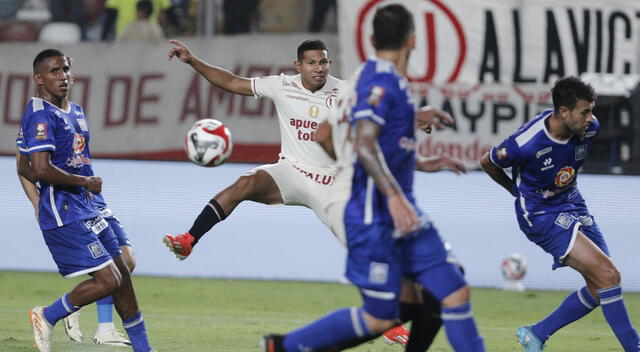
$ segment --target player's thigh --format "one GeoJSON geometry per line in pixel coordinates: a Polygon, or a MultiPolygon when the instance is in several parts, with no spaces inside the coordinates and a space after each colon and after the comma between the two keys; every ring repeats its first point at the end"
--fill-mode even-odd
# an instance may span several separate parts
{"type": "Polygon", "coordinates": [[[612,261],[602,250],[581,231],[578,231],[575,241],[571,250],[565,259],[564,263],[573,268],[579,272],[591,281],[598,285],[601,281],[602,276],[616,274],[612,271],[617,271],[612,261]]]}
{"type": "Polygon", "coordinates": [[[402,254],[401,247],[391,235],[394,229],[392,224],[382,225],[362,225],[346,224],[348,251],[346,277],[359,288],[363,301],[363,307],[365,312],[378,319],[387,320],[393,320],[399,317],[399,301],[402,284],[402,254]]]}
{"type": "Polygon", "coordinates": [[[99,217],[92,219],[79,221],[57,228],[43,231],[43,236],[61,275],[65,277],[74,277],[98,271],[112,263],[115,256],[119,256],[119,247],[113,233],[104,219],[99,217]]]}
{"type": "Polygon", "coordinates": [[[286,184],[287,174],[289,173],[281,162],[274,164],[263,165],[252,170],[240,178],[237,183],[242,192],[246,194],[246,199],[269,205],[286,203],[281,190],[286,184]]]}
{"type": "MultiPolygon", "coordinates": [[[[129,268],[132,273],[135,268],[136,264],[135,255],[131,242],[128,237],[120,221],[111,212],[109,217],[105,217],[105,219],[108,223],[116,238],[120,248],[123,259],[129,268]]],[[[110,209],[101,210],[101,214],[106,210],[110,209]]]]}

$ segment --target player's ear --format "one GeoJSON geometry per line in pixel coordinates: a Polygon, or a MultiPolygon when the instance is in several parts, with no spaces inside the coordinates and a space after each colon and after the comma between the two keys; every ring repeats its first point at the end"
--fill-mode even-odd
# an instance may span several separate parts
{"type": "Polygon", "coordinates": [[[416,37],[415,33],[410,33],[407,38],[407,47],[410,49],[415,49],[416,43],[416,37]]]}
{"type": "Polygon", "coordinates": [[[295,60],[293,63],[293,64],[295,68],[298,73],[301,73],[301,65],[302,65],[301,61],[295,60]]]}
{"type": "Polygon", "coordinates": [[[33,79],[36,84],[36,85],[40,86],[44,84],[44,83],[40,74],[41,73],[35,73],[32,75],[33,79]]]}
{"type": "Polygon", "coordinates": [[[376,45],[376,41],[374,35],[371,35],[369,39],[370,39],[370,43],[375,49],[376,45]]]}
{"type": "Polygon", "coordinates": [[[565,118],[570,111],[567,106],[560,106],[558,110],[560,117],[565,118]]]}

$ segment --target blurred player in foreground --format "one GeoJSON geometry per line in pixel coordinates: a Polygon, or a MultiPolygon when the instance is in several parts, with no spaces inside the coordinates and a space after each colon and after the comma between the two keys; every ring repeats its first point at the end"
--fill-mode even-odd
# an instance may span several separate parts
{"type": "Polygon", "coordinates": [[[93,174],[88,146],[89,138],[88,124],[81,107],[68,101],[71,75],[69,59],[58,50],[48,49],[39,53],[33,61],[34,79],[38,87],[38,97],[29,100],[24,113],[17,142],[21,155],[18,159],[19,174],[30,183],[25,189],[31,200],[36,192],[33,183],[40,182],[37,216],[44,238],[61,275],[71,277],[89,274],[91,278],[82,282],[49,306],[34,307],[28,314],[33,327],[36,346],[41,352],[51,352],[51,338],[54,325],[60,320],[79,310],[83,306],[112,294],[116,307],[135,352],[147,352],[152,351],[148,341],[145,324],[137,304],[128,266],[123,258],[118,240],[107,219],[100,215],[95,199],[101,192],[102,180],[93,174]]]}
{"type": "Polygon", "coordinates": [[[557,81],[552,89],[553,109],[544,111],[482,157],[481,164],[486,173],[497,183],[515,197],[515,211],[520,228],[531,241],[553,256],[553,269],[567,265],[579,272],[585,279],[586,285],[569,295],[555,311],[535,325],[519,327],[516,335],[525,352],[542,351],[546,340],[559,329],[584,316],[600,305],[607,321],[625,351],[640,351],[638,334],[631,323],[623,300],[619,271],[611,260],[605,240],[577,187],[577,172],[586,159],[589,146],[599,130],[599,122],[593,114],[595,93],[593,88],[574,77],[567,77],[557,81]],[[508,176],[502,169],[512,167],[512,177],[508,176]]]}
{"type": "Polygon", "coordinates": [[[374,30],[373,43],[377,55],[360,66],[350,84],[355,91],[351,101],[347,100],[347,116],[352,129],[353,147],[346,146],[346,140],[337,143],[340,170],[332,194],[340,194],[348,198],[344,210],[331,213],[337,218],[344,216],[344,227],[348,249],[346,277],[360,289],[364,304],[361,308],[354,307],[341,309],[286,335],[267,335],[263,341],[263,352],[296,351],[335,351],[354,346],[377,336],[397,323],[400,312],[399,300],[404,276],[412,278],[435,296],[442,305],[442,316],[449,341],[456,351],[484,351],[483,342],[477,331],[469,302],[469,289],[456,265],[447,262],[447,253],[437,231],[416,206],[412,192],[415,163],[415,110],[405,77],[408,55],[415,45],[413,17],[403,5],[388,5],[377,10],[373,22],[374,30]]]}

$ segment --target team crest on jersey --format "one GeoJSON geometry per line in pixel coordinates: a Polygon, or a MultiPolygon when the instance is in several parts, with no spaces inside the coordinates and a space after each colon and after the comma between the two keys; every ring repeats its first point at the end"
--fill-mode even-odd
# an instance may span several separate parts
{"type": "Polygon", "coordinates": [[[546,154],[552,151],[552,147],[550,146],[538,151],[537,151],[535,155],[538,160],[541,156],[546,154]]]}
{"type": "Polygon", "coordinates": [[[369,95],[367,99],[367,103],[374,106],[378,106],[380,103],[386,92],[386,91],[383,87],[379,86],[373,86],[369,95]]]}
{"type": "Polygon", "coordinates": [[[575,159],[576,161],[585,159],[587,154],[587,148],[586,144],[582,144],[584,145],[580,145],[575,148],[575,159]]]}
{"type": "Polygon", "coordinates": [[[327,108],[331,109],[332,108],[336,105],[337,96],[335,95],[330,95],[330,96],[326,98],[326,104],[327,108]]]}
{"type": "Polygon", "coordinates": [[[509,156],[506,147],[503,147],[499,149],[496,149],[496,155],[499,160],[501,160],[506,158],[509,156]]]}
{"type": "Polygon", "coordinates": [[[87,246],[93,258],[96,259],[105,255],[105,250],[104,252],[103,248],[98,241],[88,244],[87,246]]]}
{"type": "Polygon", "coordinates": [[[369,279],[368,277],[370,283],[382,285],[387,283],[388,277],[389,266],[387,263],[375,262],[371,262],[369,270],[369,279]]]}
{"type": "Polygon", "coordinates": [[[47,138],[47,132],[46,123],[37,123],[36,126],[36,139],[39,140],[43,140],[47,138]]]}
{"type": "Polygon", "coordinates": [[[564,187],[572,183],[575,177],[575,170],[573,167],[569,166],[565,166],[559,170],[555,177],[555,185],[558,187],[564,187]]]}
{"type": "Polygon", "coordinates": [[[88,132],[88,127],[87,123],[85,119],[77,118],[79,119],[76,119],[81,130],[85,132],[88,132]]]}
{"type": "Polygon", "coordinates": [[[78,133],[74,133],[73,148],[74,153],[78,154],[82,152],[85,148],[86,142],[85,144],[85,139],[83,135],[78,133]]]}

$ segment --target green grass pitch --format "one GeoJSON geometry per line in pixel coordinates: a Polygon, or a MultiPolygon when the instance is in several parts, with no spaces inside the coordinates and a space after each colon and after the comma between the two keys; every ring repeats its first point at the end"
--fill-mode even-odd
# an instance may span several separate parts
{"type": "MultiPolygon", "coordinates": [[[[284,333],[340,307],[360,305],[360,297],[351,285],[326,283],[253,281],[237,280],[185,279],[135,276],[134,280],[141,309],[144,315],[152,344],[159,352],[198,351],[258,352],[258,340],[263,334],[271,332],[284,333]]],[[[472,294],[475,317],[489,351],[520,351],[513,334],[518,326],[536,321],[555,308],[568,292],[531,291],[519,293],[490,289],[474,289],[472,294]]],[[[52,273],[0,272],[0,352],[33,352],[32,334],[26,313],[31,306],[48,304],[68,290],[81,279],[65,280],[52,273]]],[[[553,352],[570,351],[621,351],[620,347],[598,308],[586,317],[555,334],[548,343],[548,350],[553,352]]],[[[84,343],[69,342],[61,326],[54,329],[53,351],[127,352],[127,348],[96,346],[90,343],[97,324],[95,306],[91,305],[82,309],[80,320],[85,339],[84,343]]],[[[640,293],[626,293],[624,297],[636,328],[640,325],[640,293]]],[[[399,352],[404,349],[396,345],[386,345],[379,339],[352,350],[363,352],[399,352]]],[[[451,351],[442,329],[431,351],[451,351]]],[[[120,327],[120,320],[116,318],[116,325],[120,327]]]]}

